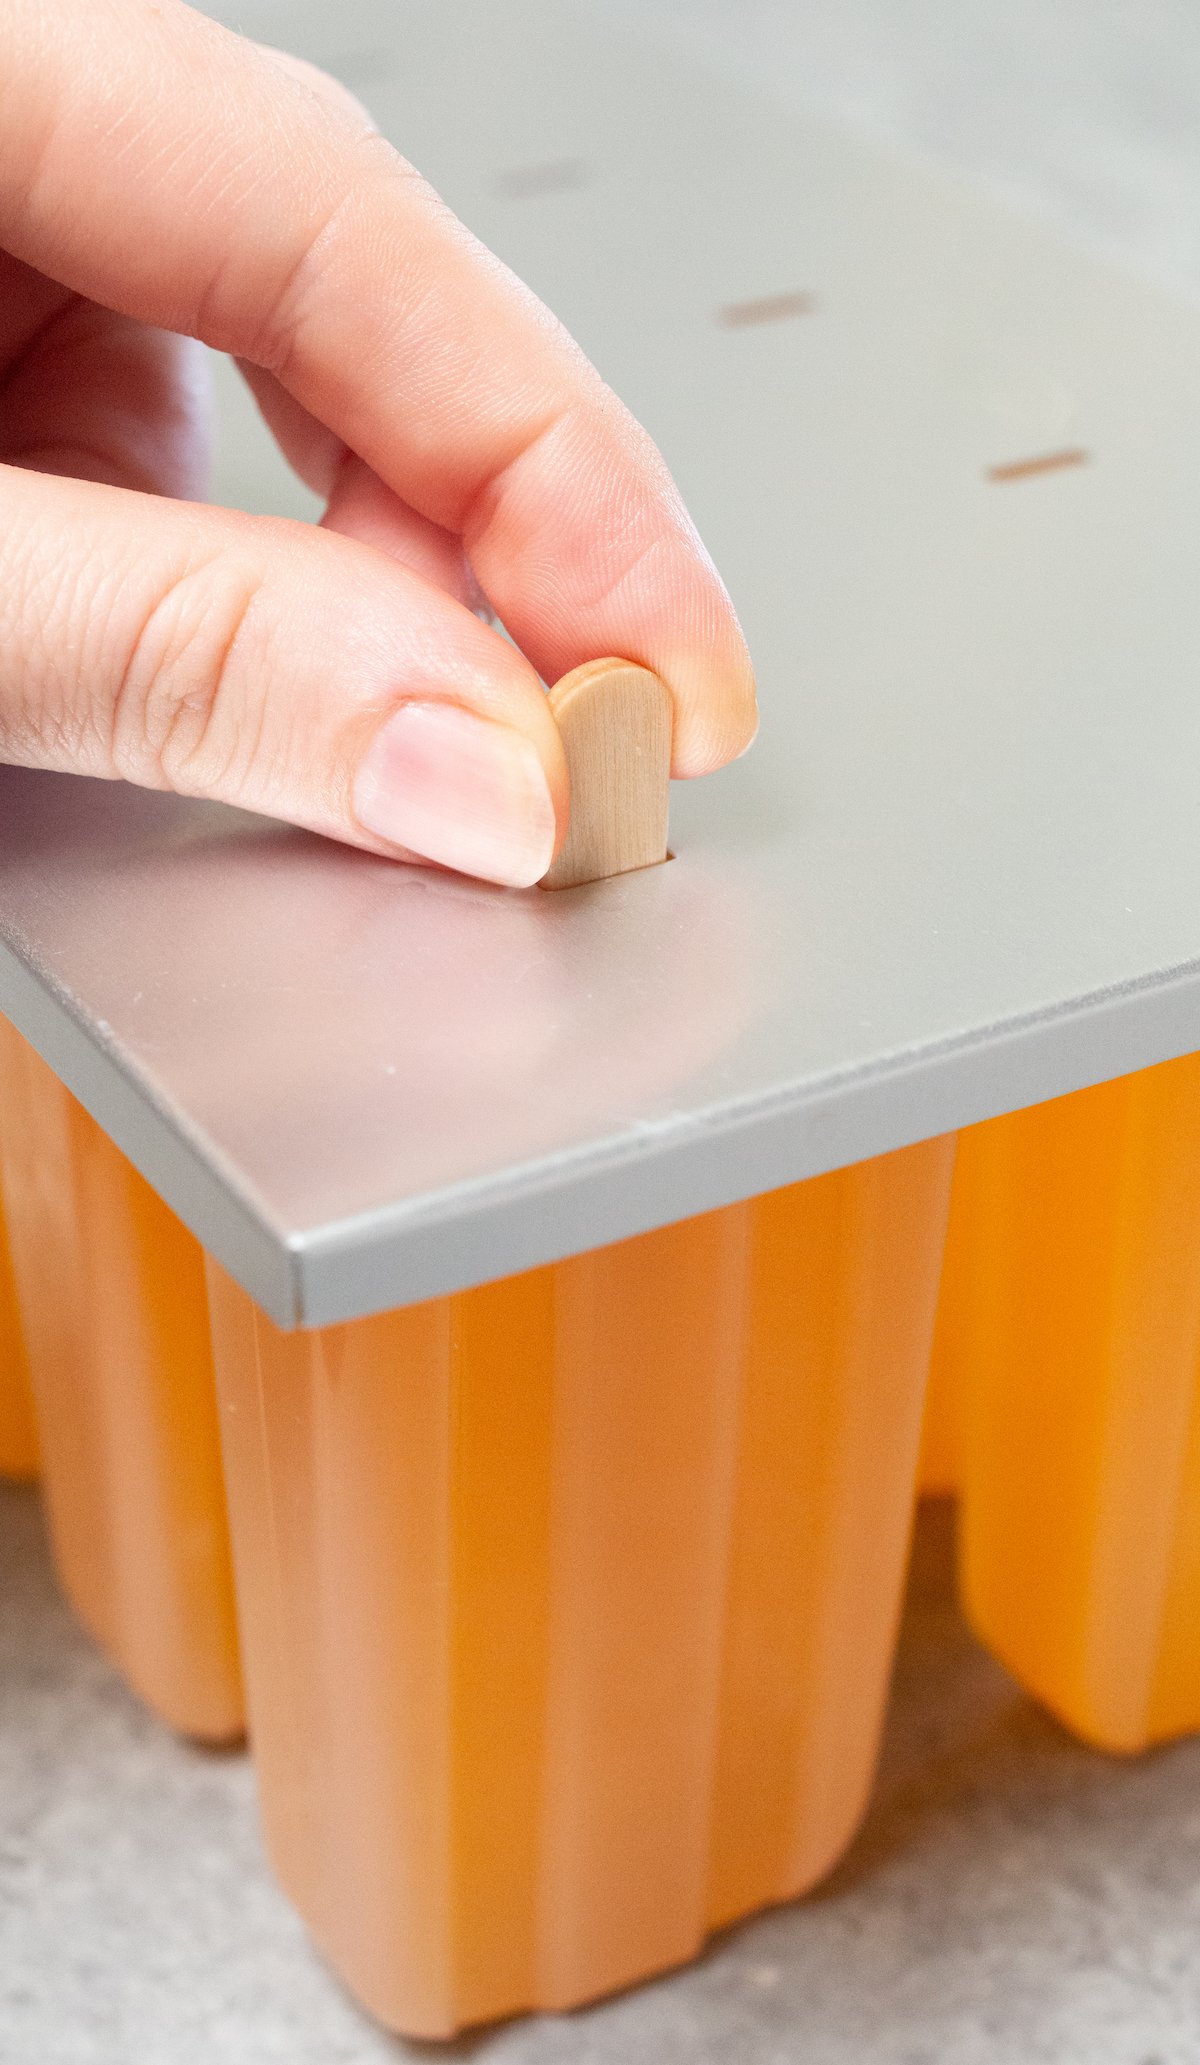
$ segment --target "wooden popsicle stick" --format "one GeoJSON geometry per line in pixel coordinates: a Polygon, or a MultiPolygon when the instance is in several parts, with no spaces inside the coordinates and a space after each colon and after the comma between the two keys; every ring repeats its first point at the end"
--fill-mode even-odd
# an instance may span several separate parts
{"type": "Polygon", "coordinates": [[[653,865],[667,859],[668,789],[672,740],[672,704],[668,687],[652,671],[622,659],[606,658],[587,664],[564,676],[550,691],[551,708],[562,735],[570,779],[570,824],[565,844],[540,885],[558,890],[653,865]]]}

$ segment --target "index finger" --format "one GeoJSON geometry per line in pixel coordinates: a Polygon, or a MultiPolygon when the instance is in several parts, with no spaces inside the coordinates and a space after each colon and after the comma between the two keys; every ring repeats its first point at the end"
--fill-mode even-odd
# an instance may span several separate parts
{"type": "Polygon", "coordinates": [[[81,293],[161,326],[187,331],[269,370],[418,512],[462,536],[481,584],[520,646],[547,680],[599,654],[616,653],[659,671],[675,697],[674,773],[701,774],[741,752],[754,734],[754,681],[732,606],[654,446],[536,297],[464,230],[427,185],[355,110],[175,0],[0,0],[0,244],[81,293]]]}

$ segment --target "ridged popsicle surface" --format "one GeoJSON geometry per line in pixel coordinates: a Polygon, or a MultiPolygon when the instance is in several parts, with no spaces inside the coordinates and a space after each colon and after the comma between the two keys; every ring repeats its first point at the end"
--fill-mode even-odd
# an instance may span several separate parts
{"type": "MultiPolygon", "coordinates": [[[[21,1480],[37,1475],[38,1452],[33,1402],[28,1376],[28,1360],[14,1285],[3,1202],[0,1196],[0,1477],[21,1480]]],[[[0,1050],[0,1107],[9,1091],[9,1079],[0,1050]]]]}
{"type": "Polygon", "coordinates": [[[977,1127],[961,1135],[934,1382],[957,1391],[961,1444],[961,1551],[964,1600],[976,1630],[1018,1677],[1077,1733],[1111,1750],[1130,1751],[1200,1725],[1200,1287],[1200,1057],[1188,1057],[977,1127]]]}
{"type": "Polygon", "coordinates": [[[0,1114],[0,1159],[15,1279],[37,1415],[52,1541],[60,1578],[81,1617],[140,1695],[174,1727],[205,1740],[226,1741],[242,1733],[243,1713],[234,1603],[201,1250],[181,1224],[13,1029],[0,1020],[6,1090],[0,1114]]]}
{"type": "Polygon", "coordinates": [[[898,1612],[953,1148],[938,1141],[457,1297],[305,1335],[282,1333],[213,1265],[210,1289],[251,1716],[268,1842],[281,1877],[347,1981],[383,2020],[414,2035],[435,2035],[526,2007],[567,2007],[689,1958],[716,1924],[811,1885],[850,1839],[870,1781],[898,1612]]]}

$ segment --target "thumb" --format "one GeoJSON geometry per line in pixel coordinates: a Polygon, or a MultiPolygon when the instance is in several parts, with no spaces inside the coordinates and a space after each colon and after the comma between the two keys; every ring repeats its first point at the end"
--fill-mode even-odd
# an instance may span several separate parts
{"type": "Polygon", "coordinates": [[[378,852],[428,861],[513,887],[533,884],[549,864],[566,821],[567,779],[561,744],[537,675],[516,649],[445,592],[369,546],[311,528],[0,466],[0,758],[218,799],[285,819],[378,852]]]}

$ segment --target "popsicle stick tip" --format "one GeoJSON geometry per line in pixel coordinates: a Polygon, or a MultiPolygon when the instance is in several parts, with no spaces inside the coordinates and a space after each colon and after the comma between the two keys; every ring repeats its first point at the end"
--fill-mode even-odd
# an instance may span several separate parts
{"type": "Polygon", "coordinates": [[[570,824],[565,844],[540,885],[548,890],[566,888],[654,865],[667,859],[668,799],[672,738],[672,700],[666,685],[653,671],[616,657],[591,662],[563,677],[550,691],[550,705],[564,743],[570,783],[570,824]]]}

